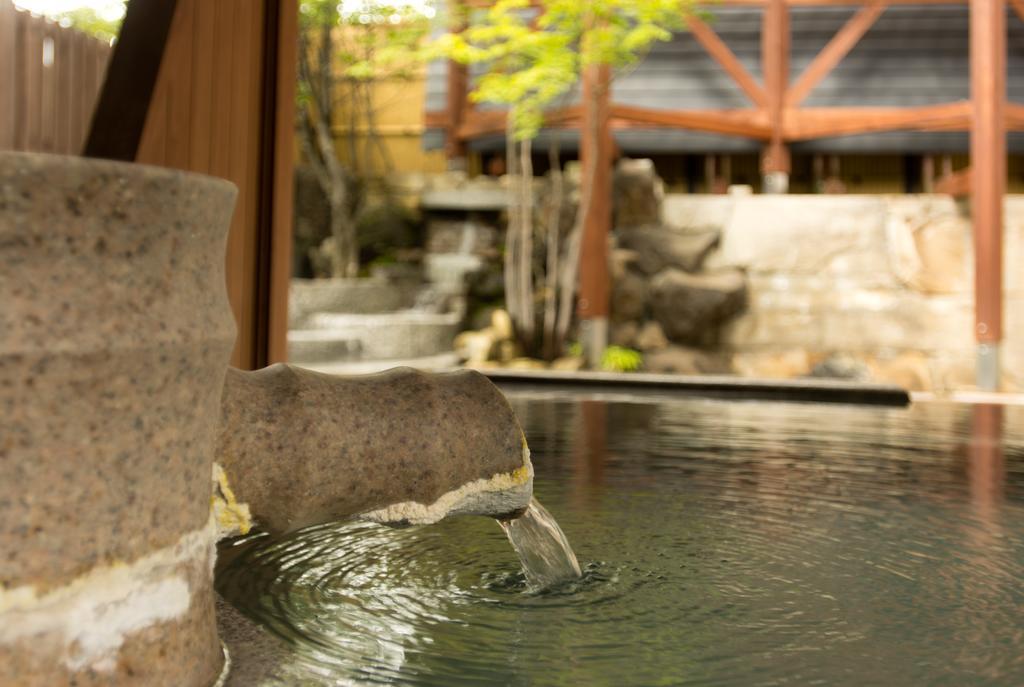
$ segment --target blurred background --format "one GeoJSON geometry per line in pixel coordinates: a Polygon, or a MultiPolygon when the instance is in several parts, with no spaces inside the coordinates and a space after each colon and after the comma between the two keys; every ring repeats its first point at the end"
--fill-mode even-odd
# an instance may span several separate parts
{"type": "MultiPolygon", "coordinates": [[[[249,368],[281,359],[328,372],[368,372],[403,364],[432,370],[463,366],[566,373],[592,371],[878,381],[935,394],[1024,389],[1024,160],[1024,28],[1020,3],[727,0],[707,7],[650,0],[469,2],[318,0],[254,2],[180,0],[139,160],[222,175],[241,186],[229,250],[229,290],[241,330],[234,364],[249,368]],[[278,120],[267,124],[258,105],[276,97],[278,120]]],[[[0,148],[74,154],[81,147],[125,5],[117,0],[0,0],[0,148]]]]}

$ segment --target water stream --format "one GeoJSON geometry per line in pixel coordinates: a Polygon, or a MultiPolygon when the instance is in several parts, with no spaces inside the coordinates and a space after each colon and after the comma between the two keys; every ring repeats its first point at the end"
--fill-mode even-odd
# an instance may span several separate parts
{"type": "Polygon", "coordinates": [[[580,578],[582,573],[579,563],[564,533],[556,521],[534,497],[525,513],[515,520],[499,521],[522,564],[524,573],[531,589],[538,591],[580,578]]]}

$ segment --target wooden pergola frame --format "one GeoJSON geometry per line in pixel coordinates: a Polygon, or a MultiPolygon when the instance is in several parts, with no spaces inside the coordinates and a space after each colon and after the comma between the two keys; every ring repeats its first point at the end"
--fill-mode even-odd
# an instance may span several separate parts
{"type": "MultiPolygon", "coordinates": [[[[971,133],[971,171],[967,185],[972,189],[976,263],[976,337],[979,344],[979,387],[995,388],[999,367],[988,369],[1002,337],[1002,218],[1006,179],[1006,131],[1024,131],[1024,104],[1006,102],[1006,0],[870,0],[864,3],[847,0],[721,0],[715,5],[762,8],[762,81],[755,78],[709,25],[695,16],[687,18],[691,35],[749,99],[751,107],[720,110],[660,110],[602,101],[597,141],[585,140],[593,128],[584,124],[584,108],[576,106],[548,112],[546,127],[580,129],[580,151],[599,150],[615,130],[669,128],[748,138],[763,142],[761,169],[765,175],[790,173],[789,143],[814,139],[888,131],[963,131],[971,133]],[[967,5],[970,9],[971,100],[914,107],[805,107],[801,104],[847,55],[887,9],[895,5],[967,5]],[[796,7],[855,7],[859,8],[799,75],[790,75],[790,9],[796,7]]],[[[445,128],[449,158],[464,157],[468,140],[505,131],[505,115],[501,112],[479,112],[466,97],[468,82],[465,66],[451,63],[448,72],[448,99],[445,113],[427,113],[427,127],[445,128]]],[[[582,317],[607,317],[608,269],[595,260],[610,228],[610,207],[588,208],[580,300],[582,317]],[[603,215],[590,217],[590,210],[603,215]]],[[[1024,0],[1008,0],[1016,15],[1024,21],[1024,0]]],[[[602,174],[597,182],[610,194],[610,174],[602,174]]],[[[490,4],[487,0],[468,0],[467,5],[484,7],[490,4]]]]}

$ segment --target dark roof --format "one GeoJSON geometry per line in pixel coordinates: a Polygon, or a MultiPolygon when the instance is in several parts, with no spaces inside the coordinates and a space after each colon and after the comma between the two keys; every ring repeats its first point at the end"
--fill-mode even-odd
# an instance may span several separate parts
{"type": "MultiPolygon", "coordinates": [[[[911,5],[889,7],[859,42],[805,100],[803,106],[919,106],[969,99],[968,7],[947,5],[933,6],[911,5]]],[[[612,99],[617,103],[660,109],[702,109],[743,108],[751,105],[741,90],[690,35],[683,33],[666,43],[656,45],[640,65],[615,77],[612,99]]],[[[954,152],[968,149],[968,134],[952,132],[890,132],[798,142],[792,146],[795,151],[848,152],[954,152]]],[[[617,144],[627,153],[704,152],[755,151],[762,145],[757,141],[688,131],[659,129],[616,131],[617,144]]],[[[858,8],[802,7],[791,9],[792,44],[790,56],[791,78],[795,79],[858,8]]],[[[750,8],[714,7],[709,23],[751,74],[760,80],[760,10],[750,8]]],[[[1024,102],[1024,23],[1008,9],[1008,95],[1011,101],[1024,102]]],[[[445,100],[445,64],[435,64],[429,70],[426,109],[443,111],[445,100]]],[[[498,149],[504,145],[498,136],[472,142],[477,149],[498,149]]],[[[443,141],[443,132],[431,129],[424,138],[426,148],[438,147],[443,141]]],[[[1010,149],[1024,151],[1024,135],[1010,134],[1010,149]]],[[[575,136],[562,137],[567,145],[575,145],[575,136]]]]}

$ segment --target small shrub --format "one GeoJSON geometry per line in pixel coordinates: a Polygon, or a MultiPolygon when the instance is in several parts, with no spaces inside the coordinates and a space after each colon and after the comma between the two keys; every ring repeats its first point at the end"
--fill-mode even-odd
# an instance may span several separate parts
{"type": "Polygon", "coordinates": [[[643,356],[639,351],[632,349],[614,345],[606,348],[602,355],[601,365],[601,369],[605,371],[616,372],[632,372],[637,370],[641,367],[643,360],[643,356]]]}

